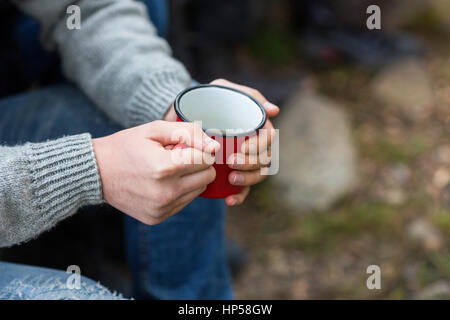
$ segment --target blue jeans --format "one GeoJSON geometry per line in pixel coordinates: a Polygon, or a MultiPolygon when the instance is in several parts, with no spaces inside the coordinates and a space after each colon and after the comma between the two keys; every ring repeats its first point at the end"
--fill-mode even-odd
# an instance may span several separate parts
{"type": "Polygon", "coordinates": [[[69,281],[72,274],[51,269],[0,262],[0,300],[116,300],[123,299],[122,296],[110,292],[109,290],[92,280],[82,277],[78,288],[73,286],[74,282],[69,281]],[[68,286],[68,280],[71,285],[68,286]]]}
{"type": "MultiPolygon", "coordinates": [[[[230,277],[226,262],[224,233],[225,223],[225,206],[223,200],[197,198],[179,213],[156,226],[147,226],[125,215],[125,236],[127,256],[133,277],[134,297],[139,298],[176,299],[228,299],[232,298],[230,277]]],[[[59,84],[35,91],[6,98],[0,101],[0,143],[10,145],[26,142],[36,142],[89,131],[94,137],[107,135],[121,129],[102,112],[75,87],[67,84],[59,84]]],[[[5,276],[0,270],[0,282],[5,276]]]]}

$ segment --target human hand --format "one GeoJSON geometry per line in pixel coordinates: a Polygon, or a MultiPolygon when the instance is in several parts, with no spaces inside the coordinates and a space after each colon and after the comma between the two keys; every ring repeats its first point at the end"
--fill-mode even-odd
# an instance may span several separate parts
{"type": "Polygon", "coordinates": [[[215,170],[212,166],[214,159],[213,153],[219,150],[220,145],[206,135],[198,125],[191,123],[180,123],[168,122],[160,120],[118,132],[112,135],[92,140],[102,184],[104,200],[115,208],[148,225],[158,224],[179,211],[205,190],[207,185],[215,179],[215,170]],[[180,143],[189,147],[181,149],[172,149],[166,147],[180,143]]]}
{"type": "Polygon", "coordinates": [[[177,120],[177,116],[174,107],[174,105],[172,104],[167,111],[162,120],[169,121],[173,122],[177,120]]]}
{"type": "MultiPolygon", "coordinates": [[[[240,193],[228,196],[225,200],[228,206],[240,205],[246,198],[250,190],[250,186],[258,183],[264,180],[267,176],[261,174],[261,167],[270,162],[270,145],[276,131],[268,118],[265,125],[262,129],[267,130],[262,132],[266,134],[255,135],[244,142],[241,147],[241,152],[233,154],[227,159],[227,164],[234,170],[229,174],[228,179],[231,184],[244,187],[240,193]]],[[[268,117],[275,117],[279,112],[279,108],[268,101],[258,90],[233,83],[223,79],[218,79],[211,82],[211,84],[226,86],[245,92],[257,100],[264,108],[268,117]]]]}

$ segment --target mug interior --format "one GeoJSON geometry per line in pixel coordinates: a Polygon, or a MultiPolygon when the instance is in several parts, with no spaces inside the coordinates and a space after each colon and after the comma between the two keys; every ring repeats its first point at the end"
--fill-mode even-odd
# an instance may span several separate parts
{"type": "Polygon", "coordinates": [[[203,129],[209,133],[217,132],[223,135],[235,134],[239,135],[255,131],[264,125],[265,119],[265,112],[258,102],[244,93],[230,88],[212,85],[204,85],[188,89],[181,94],[176,104],[177,114],[185,121],[193,122],[201,120],[203,129]]]}

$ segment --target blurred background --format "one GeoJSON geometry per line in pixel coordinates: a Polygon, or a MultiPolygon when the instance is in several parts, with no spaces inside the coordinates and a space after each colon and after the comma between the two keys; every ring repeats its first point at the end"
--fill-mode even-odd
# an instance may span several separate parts
{"type": "MultiPolygon", "coordinates": [[[[240,299],[383,299],[450,298],[450,40],[450,0],[277,0],[170,0],[167,13],[171,17],[167,34],[176,57],[184,63],[198,82],[207,82],[220,77],[259,89],[268,99],[281,107],[281,114],[273,121],[280,130],[280,172],[254,188],[245,204],[229,211],[227,233],[233,242],[231,251],[236,297],[240,299]],[[368,30],[366,8],[374,3],[381,8],[381,30],[368,30]],[[368,290],[366,285],[368,265],[378,265],[381,269],[381,290],[368,290]]],[[[0,252],[5,260],[41,265],[65,269],[77,255],[84,274],[126,294],[129,290],[129,274],[122,249],[121,218],[105,220],[98,216],[84,217],[78,228],[62,223],[52,232],[22,246],[0,252]],[[61,253],[50,258],[38,248],[51,248],[61,253]],[[81,232],[87,218],[97,229],[81,232]],[[54,241],[71,238],[73,243],[54,241]]]]}
{"type": "Polygon", "coordinates": [[[281,166],[279,174],[254,188],[248,200],[243,206],[231,209],[228,218],[228,234],[245,249],[245,263],[235,279],[236,298],[314,299],[359,298],[380,299],[450,298],[450,40],[450,0],[369,1],[353,0],[322,1],[302,0],[262,1],[172,0],[171,44],[177,57],[185,63],[194,77],[203,83],[221,77],[256,88],[281,107],[281,114],[273,121],[280,130],[281,166]],[[381,266],[382,290],[368,290],[366,268],[372,264],[381,266]],[[375,3],[381,8],[381,30],[368,30],[366,8],[375,3]]]}

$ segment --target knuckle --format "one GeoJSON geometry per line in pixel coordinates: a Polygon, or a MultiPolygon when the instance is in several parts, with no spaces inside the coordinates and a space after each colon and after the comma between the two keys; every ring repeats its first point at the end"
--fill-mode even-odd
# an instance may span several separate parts
{"type": "Polygon", "coordinates": [[[155,224],[155,220],[154,218],[150,216],[147,216],[141,220],[144,224],[150,226],[155,224]]]}
{"type": "Polygon", "coordinates": [[[166,211],[166,209],[161,205],[156,208],[151,216],[151,217],[153,221],[158,220],[165,215],[166,211]]]}
{"type": "Polygon", "coordinates": [[[252,88],[249,89],[249,90],[252,95],[255,96],[261,96],[261,94],[259,90],[252,88]]]}
{"type": "Polygon", "coordinates": [[[164,207],[168,202],[168,194],[164,191],[160,190],[155,193],[156,200],[155,198],[155,201],[157,206],[155,209],[155,213],[158,217],[159,216],[162,214],[161,211],[162,207],[164,207]]]}
{"type": "Polygon", "coordinates": [[[210,83],[215,84],[222,84],[226,82],[226,80],[222,78],[219,78],[214,80],[210,83]]]}
{"type": "Polygon", "coordinates": [[[201,138],[202,137],[204,133],[202,127],[197,123],[193,123],[192,131],[193,133],[192,139],[199,138],[201,138]]]}
{"type": "Polygon", "coordinates": [[[176,169],[174,165],[170,164],[159,164],[155,166],[154,166],[151,172],[152,177],[157,180],[163,179],[172,175],[173,175],[176,169]]]}
{"type": "Polygon", "coordinates": [[[156,121],[152,121],[149,125],[152,125],[158,127],[162,125],[163,125],[164,121],[162,120],[154,120],[156,121]]]}
{"type": "Polygon", "coordinates": [[[148,209],[144,210],[144,214],[143,214],[141,219],[139,220],[143,223],[147,225],[153,225],[157,223],[156,221],[158,218],[158,214],[156,213],[157,209],[155,208],[146,208],[148,209]]]}
{"type": "Polygon", "coordinates": [[[191,123],[191,126],[193,127],[191,127],[193,131],[202,131],[202,130],[201,126],[197,123],[191,123]]]}
{"type": "Polygon", "coordinates": [[[211,166],[208,170],[209,170],[209,183],[213,182],[215,180],[216,176],[216,172],[215,168],[211,166]]]}
{"type": "Polygon", "coordinates": [[[174,186],[172,186],[170,187],[158,192],[157,195],[157,196],[160,206],[166,206],[172,202],[175,198],[177,193],[176,192],[176,187],[174,186]]]}

